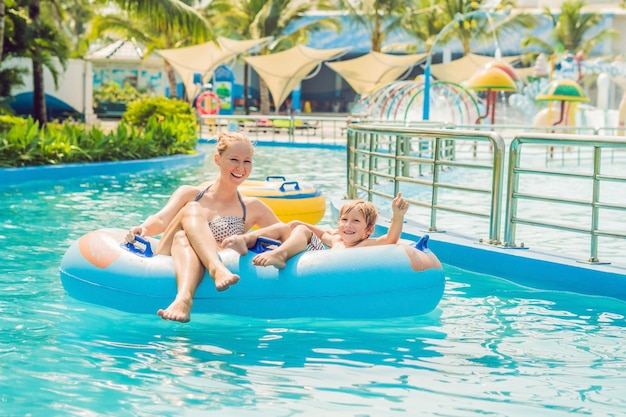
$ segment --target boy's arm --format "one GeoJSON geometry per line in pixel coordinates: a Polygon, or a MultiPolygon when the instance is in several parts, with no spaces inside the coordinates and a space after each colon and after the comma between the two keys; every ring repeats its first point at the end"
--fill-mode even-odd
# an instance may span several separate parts
{"type": "Polygon", "coordinates": [[[404,217],[408,209],[409,205],[401,196],[400,191],[392,203],[392,216],[391,223],[386,234],[379,237],[375,238],[376,244],[380,245],[385,244],[396,244],[400,239],[403,227],[404,217]]]}

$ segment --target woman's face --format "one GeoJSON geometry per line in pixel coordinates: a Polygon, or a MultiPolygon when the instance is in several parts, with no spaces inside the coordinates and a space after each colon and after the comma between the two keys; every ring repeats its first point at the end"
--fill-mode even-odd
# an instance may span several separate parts
{"type": "Polygon", "coordinates": [[[220,168],[220,174],[223,179],[228,179],[234,181],[239,184],[248,178],[252,170],[252,162],[253,152],[249,145],[243,142],[235,142],[228,147],[223,153],[222,155],[215,155],[215,162],[220,168]]]}

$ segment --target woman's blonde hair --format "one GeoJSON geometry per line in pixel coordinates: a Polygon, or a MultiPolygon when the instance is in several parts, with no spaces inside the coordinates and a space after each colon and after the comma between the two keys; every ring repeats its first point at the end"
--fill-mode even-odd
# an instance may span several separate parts
{"type": "Polygon", "coordinates": [[[344,204],[341,209],[340,213],[340,217],[352,211],[352,210],[356,210],[361,213],[364,217],[368,228],[374,226],[377,220],[378,212],[374,204],[368,201],[362,200],[354,200],[344,204]]]}
{"type": "Polygon", "coordinates": [[[254,146],[248,136],[242,133],[238,132],[232,132],[222,132],[218,135],[216,147],[216,153],[221,156],[232,144],[240,142],[249,145],[253,154],[254,150],[254,146]]]}

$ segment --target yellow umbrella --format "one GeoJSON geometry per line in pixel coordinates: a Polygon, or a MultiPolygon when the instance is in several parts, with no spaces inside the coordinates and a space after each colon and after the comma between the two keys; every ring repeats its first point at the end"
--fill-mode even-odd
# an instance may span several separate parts
{"type": "Polygon", "coordinates": [[[486,91],[487,95],[486,99],[487,103],[485,114],[477,118],[476,123],[490,115],[491,115],[491,123],[493,126],[495,119],[495,106],[497,99],[497,91],[513,92],[518,91],[515,82],[507,72],[497,66],[491,65],[483,68],[474,74],[468,81],[466,85],[467,88],[478,91],[486,91]]]}

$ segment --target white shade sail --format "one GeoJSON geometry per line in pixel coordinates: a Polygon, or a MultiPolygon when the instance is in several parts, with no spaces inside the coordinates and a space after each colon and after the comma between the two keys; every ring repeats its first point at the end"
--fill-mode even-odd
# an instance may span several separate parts
{"type": "Polygon", "coordinates": [[[425,58],[428,54],[398,55],[388,54],[377,52],[371,52],[360,57],[343,61],[328,63],[325,64],[335,71],[348,82],[357,94],[365,94],[374,90],[378,85],[394,81],[412,67],[425,58]]]}
{"type": "MultiPolygon", "coordinates": [[[[471,78],[474,73],[488,63],[497,60],[492,56],[484,56],[470,53],[460,58],[447,63],[431,65],[431,75],[439,80],[453,82],[459,84],[471,78]]],[[[513,56],[509,57],[503,57],[500,61],[510,63],[520,58],[518,56],[513,56]]]]}
{"type": "Polygon", "coordinates": [[[244,58],[263,80],[271,93],[275,107],[278,108],[284,101],[301,80],[305,78],[309,73],[324,61],[334,58],[344,53],[350,48],[316,49],[302,45],[298,45],[290,49],[269,55],[250,56],[244,58]]]}
{"type": "Polygon", "coordinates": [[[220,37],[217,42],[208,42],[194,46],[172,49],[164,49],[155,51],[162,57],[169,62],[181,78],[188,92],[194,91],[194,73],[198,73],[202,74],[203,81],[206,82],[210,79],[214,71],[218,66],[247,51],[271,39],[267,38],[239,41],[220,37]]]}

